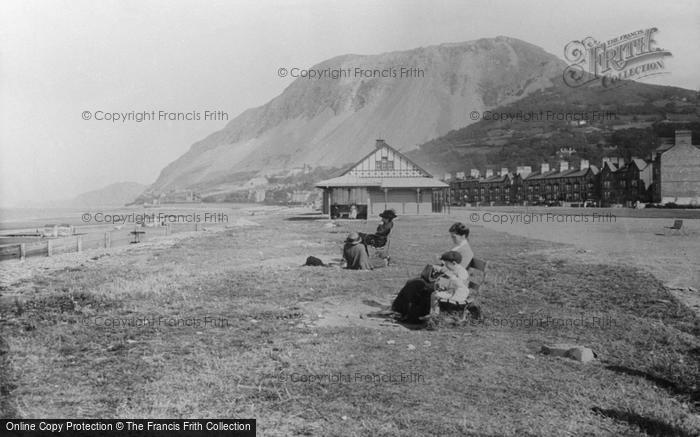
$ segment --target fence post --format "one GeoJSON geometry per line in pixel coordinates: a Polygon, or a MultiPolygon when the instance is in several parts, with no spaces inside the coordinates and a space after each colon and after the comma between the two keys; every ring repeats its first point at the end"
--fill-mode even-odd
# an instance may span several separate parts
{"type": "Polygon", "coordinates": [[[111,246],[111,233],[110,231],[106,231],[104,237],[105,249],[109,249],[111,246]]]}
{"type": "Polygon", "coordinates": [[[26,256],[26,244],[24,243],[22,243],[18,246],[20,246],[20,260],[25,260],[26,256]]]}
{"type": "Polygon", "coordinates": [[[200,230],[199,223],[195,223],[195,232],[198,232],[200,230]]]}
{"type": "Polygon", "coordinates": [[[82,236],[78,235],[80,236],[77,236],[77,252],[82,252],[82,236]]]}
{"type": "Polygon", "coordinates": [[[49,239],[48,241],[47,239],[47,256],[50,257],[52,256],[52,244],[53,240],[49,239]]]}

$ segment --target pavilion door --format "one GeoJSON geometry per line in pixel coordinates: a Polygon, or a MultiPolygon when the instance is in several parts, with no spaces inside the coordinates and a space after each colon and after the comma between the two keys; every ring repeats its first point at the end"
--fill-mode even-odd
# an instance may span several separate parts
{"type": "Polygon", "coordinates": [[[447,194],[445,190],[434,190],[432,193],[432,213],[440,213],[442,212],[446,202],[446,194],[447,194]]]}

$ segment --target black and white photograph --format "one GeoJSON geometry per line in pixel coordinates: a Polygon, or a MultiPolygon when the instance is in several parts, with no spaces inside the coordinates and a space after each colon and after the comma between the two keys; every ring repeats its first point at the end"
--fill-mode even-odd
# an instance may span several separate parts
{"type": "Polygon", "coordinates": [[[700,2],[694,1],[345,0],[5,0],[0,3],[0,436],[344,436],[525,436],[700,436],[700,2]]]}

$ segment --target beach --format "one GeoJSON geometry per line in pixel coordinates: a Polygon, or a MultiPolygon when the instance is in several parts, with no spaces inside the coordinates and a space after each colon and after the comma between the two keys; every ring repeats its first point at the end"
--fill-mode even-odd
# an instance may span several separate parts
{"type": "Polygon", "coordinates": [[[469,223],[471,210],[452,210],[451,214],[399,217],[394,227],[391,266],[370,271],[349,271],[334,267],[302,267],[307,255],[337,262],[347,232],[374,229],[374,220],[330,220],[306,209],[271,209],[240,217],[239,225],[162,237],[109,252],[95,251],[3,263],[3,270],[27,273],[3,279],[1,300],[2,332],[10,345],[8,383],[15,387],[8,405],[22,417],[59,417],[79,410],[86,417],[152,417],[215,416],[258,417],[258,429],[266,435],[364,433],[388,435],[489,433],[498,435],[555,434],[564,427],[597,434],[625,432],[624,411],[634,411],[633,426],[689,432],[700,430],[696,381],[699,374],[697,310],[677,299],[663,283],[695,284],[696,269],[688,267],[697,256],[698,224],[690,221],[684,237],[654,235],[665,219],[624,219],[616,223],[501,226],[471,223],[470,243],[476,255],[488,262],[486,283],[479,300],[485,318],[463,323],[447,314],[434,331],[409,329],[373,314],[387,306],[404,283],[451,245],[447,229],[455,220],[469,223]],[[577,343],[592,348],[598,358],[587,364],[540,354],[543,343],[577,343]],[[652,265],[636,254],[652,248],[661,268],[652,275],[652,265]]]}

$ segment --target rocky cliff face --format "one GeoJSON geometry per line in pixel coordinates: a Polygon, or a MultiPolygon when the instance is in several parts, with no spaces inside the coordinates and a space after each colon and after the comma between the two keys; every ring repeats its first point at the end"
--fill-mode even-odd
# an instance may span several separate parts
{"type": "Polygon", "coordinates": [[[565,64],[556,57],[533,45],[513,38],[500,37],[462,43],[446,44],[378,55],[345,55],[322,62],[311,69],[322,71],[345,71],[337,78],[297,79],[280,95],[261,107],[249,109],[234,119],[223,129],[194,144],[189,151],[164,169],[150,190],[161,191],[192,187],[204,193],[235,189],[241,181],[234,175],[279,174],[303,165],[337,167],[356,161],[371,150],[375,139],[380,137],[399,150],[408,151],[429,140],[472,123],[469,116],[470,111],[482,111],[518,100],[537,90],[552,87],[552,79],[561,77],[565,64]]]}
{"type": "Polygon", "coordinates": [[[133,202],[143,190],[148,187],[135,182],[121,182],[109,185],[100,189],[84,193],[79,195],[73,199],[63,204],[78,207],[121,206],[133,202]]]}

